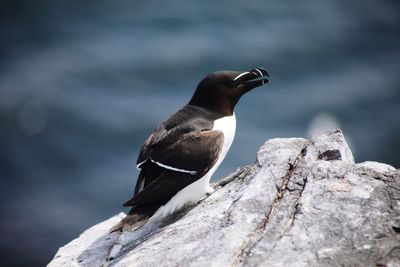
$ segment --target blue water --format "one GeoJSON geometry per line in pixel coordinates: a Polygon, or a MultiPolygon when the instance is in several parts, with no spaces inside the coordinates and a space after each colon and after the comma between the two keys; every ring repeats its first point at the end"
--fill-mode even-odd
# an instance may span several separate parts
{"type": "Polygon", "coordinates": [[[278,137],[307,137],[318,118],[329,118],[331,124],[342,128],[352,147],[357,161],[374,160],[400,166],[400,21],[398,1],[355,0],[351,1],[231,1],[71,1],[15,1],[2,1],[0,59],[0,147],[1,192],[0,245],[2,264],[13,266],[42,266],[49,261],[59,247],[77,236],[86,228],[123,210],[121,204],[131,196],[137,173],[135,162],[140,146],[156,125],[188,101],[198,81],[208,73],[221,69],[246,70],[260,66],[265,67],[271,75],[271,83],[248,94],[240,102],[236,111],[238,126],[235,140],[230,152],[214,178],[218,178],[254,161],[257,149],[266,139],[278,137]]]}

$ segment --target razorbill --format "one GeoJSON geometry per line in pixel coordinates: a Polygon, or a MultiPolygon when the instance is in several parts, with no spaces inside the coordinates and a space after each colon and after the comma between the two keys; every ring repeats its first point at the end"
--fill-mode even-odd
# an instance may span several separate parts
{"type": "Polygon", "coordinates": [[[123,205],[132,207],[128,215],[112,228],[110,232],[128,229],[133,230],[140,228],[155,214],[164,217],[181,208],[188,203],[194,203],[207,193],[213,192],[209,185],[210,179],[225,157],[232,143],[235,134],[236,124],[234,108],[242,95],[257,87],[269,82],[267,71],[262,68],[256,68],[246,72],[228,71],[220,71],[207,75],[198,85],[189,103],[175,113],[157,127],[144,143],[137,160],[137,167],[140,171],[134,191],[133,197],[123,205]]]}

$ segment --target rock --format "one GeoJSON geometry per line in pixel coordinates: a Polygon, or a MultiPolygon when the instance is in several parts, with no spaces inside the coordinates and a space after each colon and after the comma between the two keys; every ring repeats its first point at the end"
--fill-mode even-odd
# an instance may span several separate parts
{"type": "Polygon", "coordinates": [[[108,257],[111,248],[116,241],[117,237],[116,235],[110,235],[106,234],[110,228],[110,226],[119,222],[125,215],[124,213],[119,213],[113,217],[90,228],[84,232],[76,239],[72,241],[65,246],[59,249],[54,258],[47,266],[68,266],[72,267],[79,266],[100,266],[104,263],[104,259],[108,257]]]}
{"type": "Polygon", "coordinates": [[[337,130],[306,139],[297,138],[268,140],[258,151],[256,161],[253,165],[240,168],[234,173],[215,184],[216,192],[164,222],[151,221],[138,231],[119,234],[108,234],[108,230],[124,215],[119,214],[87,230],[79,237],[59,250],[48,266],[276,266],[400,266],[400,171],[388,165],[375,162],[354,163],[354,158],[341,132],[337,130]]]}

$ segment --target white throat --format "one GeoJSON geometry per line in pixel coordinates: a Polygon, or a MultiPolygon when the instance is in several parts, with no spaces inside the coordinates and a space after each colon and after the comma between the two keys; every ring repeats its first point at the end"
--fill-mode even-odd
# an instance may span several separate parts
{"type": "Polygon", "coordinates": [[[216,170],[222,162],[224,159],[232,144],[235,135],[236,127],[236,118],[234,113],[232,114],[234,115],[230,116],[223,117],[215,121],[212,130],[219,130],[223,132],[224,136],[224,143],[217,162],[209,172],[210,173],[211,172],[210,178],[212,177],[211,176],[216,170]]]}

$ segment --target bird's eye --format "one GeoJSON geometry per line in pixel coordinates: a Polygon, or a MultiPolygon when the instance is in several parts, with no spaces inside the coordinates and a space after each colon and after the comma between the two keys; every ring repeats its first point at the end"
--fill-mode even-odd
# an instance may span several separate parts
{"type": "Polygon", "coordinates": [[[229,87],[233,87],[234,83],[235,82],[231,79],[229,79],[224,83],[229,87]]]}

